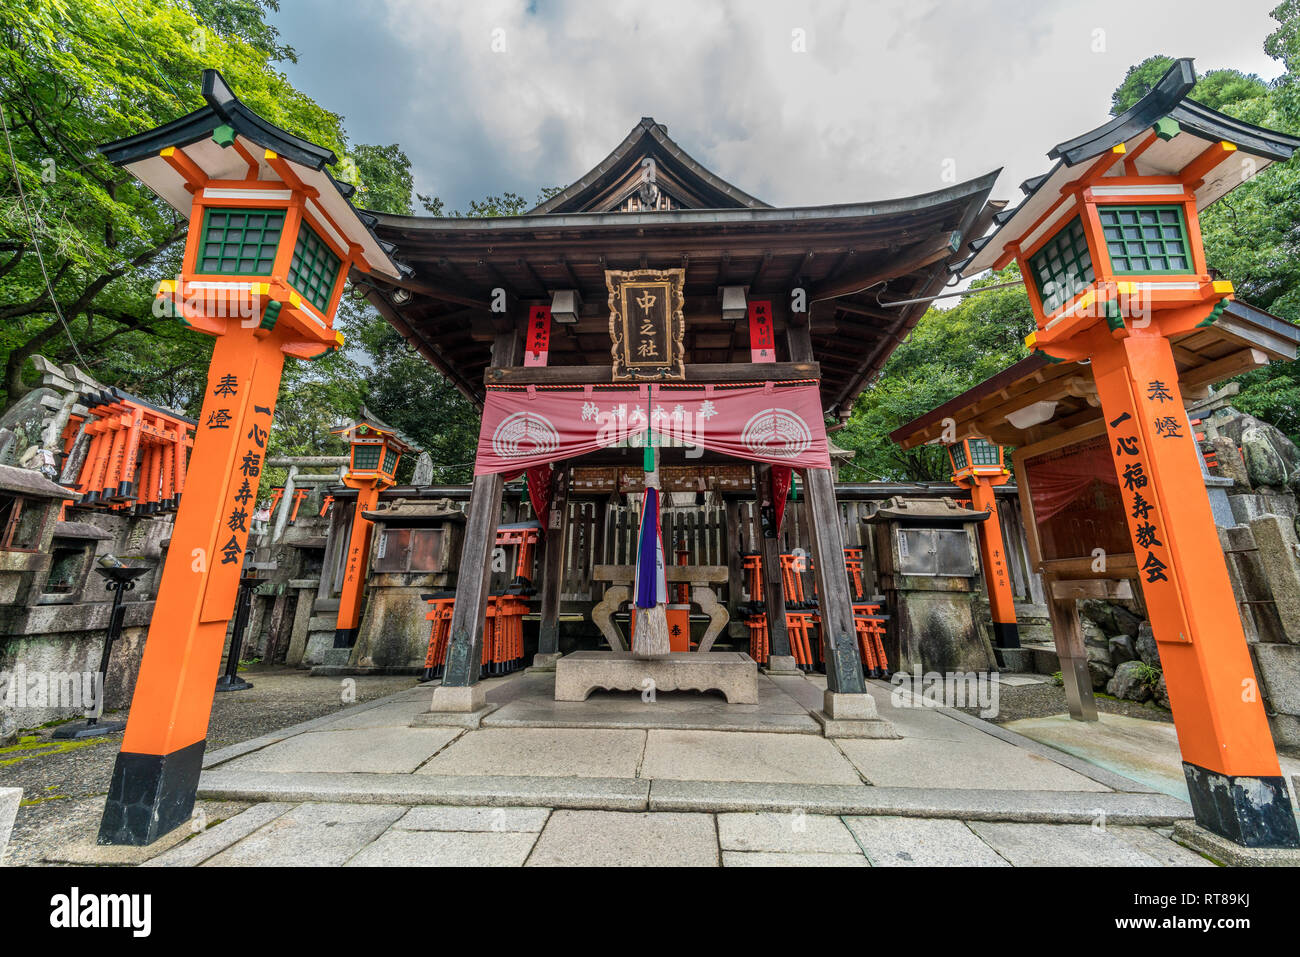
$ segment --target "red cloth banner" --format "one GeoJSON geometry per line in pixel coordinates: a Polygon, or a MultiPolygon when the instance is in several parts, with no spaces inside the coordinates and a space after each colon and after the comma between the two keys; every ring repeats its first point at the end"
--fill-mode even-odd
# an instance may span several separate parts
{"type": "Polygon", "coordinates": [[[539,465],[527,468],[527,490],[534,513],[537,519],[545,527],[548,520],[548,512],[554,490],[554,476],[553,471],[548,465],[539,465]]]}
{"type": "Polygon", "coordinates": [[[830,463],[820,395],[817,385],[733,387],[666,388],[646,385],[612,389],[588,387],[580,390],[487,389],[474,474],[516,473],[530,467],[575,457],[618,444],[651,428],[671,445],[706,448],[742,460],[799,468],[830,468],[830,463]]]}
{"type": "Polygon", "coordinates": [[[549,341],[551,326],[551,310],[549,306],[534,306],[530,308],[524,360],[524,367],[546,366],[548,361],[549,341]]]}
{"type": "Polygon", "coordinates": [[[751,361],[755,363],[774,363],[776,359],[772,321],[771,301],[756,300],[748,302],[748,319],[751,350],[751,361]]]}
{"type": "Polygon", "coordinates": [[[775,524],[778,533],[781,526],[784,512],[793,477],[792,471],[789,467],[781,466],[772,466],[771,477],[775,524]]]}

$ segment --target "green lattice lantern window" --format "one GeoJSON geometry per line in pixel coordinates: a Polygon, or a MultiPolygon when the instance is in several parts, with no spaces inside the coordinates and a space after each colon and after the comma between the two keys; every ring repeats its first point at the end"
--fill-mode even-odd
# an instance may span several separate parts
{"type": "Polygon", "coordinates": [[[1127,205],[1099,207],[1097,212],[1101,224],[1112,271],[1115,275],[1191,273],[1193,269],[1184,213],[1181,206],[1146,206],[1127,205]]]}
{"type": "Polygon", "coordinates": [[[349,473],[349,478],[378,480],[382,484],[392,484],[402,455],[409,447],[391,429],[363,420],[333,432],[348,439],[351,449],[351,467],[349,473]]]}
{"type": "Polygon", "coordinates": [[[1077,217],[1060,230],[1029,259],[1030,272],[1045,314],[1053,312],[1094,281],[1095,274],[1082,221],[1077,217]]]}
{"type": "Polygon", "coordinates": [[[304,223],[300,228],[290,265],[288,277],[289,284],[304,296],[306,300],[322,311],[326,309],[330,301],[335,283],[338,277],[341,261],[333,252],[310,225],[304,223]]]}
{"type": "Polygon", "coordinates": [[[947,447],[955,479],[977,475],[999,475],[1005,473],[1002,447],[983,438],[972,437],[953,443],[947,447]]]}
{"type": "Polygon", "coordinates": [[[197,268],[197,273],[219,275],[241,275],[262,278],[271,276],[285,219],[284,210],[278,210],[208,207],[204,216],[197,268]]]}

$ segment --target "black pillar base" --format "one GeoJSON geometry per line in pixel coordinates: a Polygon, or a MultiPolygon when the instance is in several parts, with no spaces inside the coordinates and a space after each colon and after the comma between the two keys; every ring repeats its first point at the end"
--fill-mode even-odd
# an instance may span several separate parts
{"type": "Polygon", "coordinates": [[[206,741],[202,740],[165,756],[123,752],[116,759],[97,844],[144,846],[188,821],[193,809],[206,741]]]}
{"type": "Polygon", "coordinates": [[[333,647],[337,649],[354,647],[357,639],[359,628],[337,628],[335,634],[333,647]]]}
{"type": "Polygon", "coordinates": [[[994,643],[996,648],[1021,648],[1018,631],[1018,624],[1014,622],[1008,623],[995,622],[993,624],[994,643]]]}
{"type": "Polygon", "coordinates": [[[1285,781],[1282,777],[1232,777],[1183,761],[1183,766],[1196,822],[1202,827],[1245,847],[1260,848],[1300,848],[1300,838],[1285,781]]]}
{"type": "Polygon", "coordinates": [[[232,692],[252,689],[255,686],[237,675],[232,676],[224,674],[217,679],[215,691],[219,693],[224,692],[232,692]]]}

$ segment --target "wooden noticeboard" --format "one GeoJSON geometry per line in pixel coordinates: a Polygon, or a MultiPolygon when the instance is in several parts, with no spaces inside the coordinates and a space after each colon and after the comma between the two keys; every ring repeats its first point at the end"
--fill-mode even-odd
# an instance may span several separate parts
{"type": "Polygon", "coordinates": [[[683,380],[685,375],[683,339],[684,335],[683,292],[685,269],[606,271],[606,281],[609,294],[611,351],[614,381],[683,380]]]}

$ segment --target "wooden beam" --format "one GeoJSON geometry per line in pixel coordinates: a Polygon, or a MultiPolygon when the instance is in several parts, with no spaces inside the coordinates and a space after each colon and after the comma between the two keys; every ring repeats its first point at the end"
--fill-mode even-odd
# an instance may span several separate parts
{"type": "MultiPolygon", "coordinates": [[[[820,378],[820,365],[815,362],[793,362],[789,363],[701,363],[684,365],[685,380],[664,380],[652,384],[672,384],[676,382],[707,384],[724,384],[753,381],[773,381],[820,378]]],[[[484,382],[490,385],[554,385],[619,384],[634,385],[639,383],[614,383],[612,365],[583,366],[513,367],[498,368],[494,365],[485,371],[484,382]]]]}
{"type": "Polygon", "coordinates": [[[871,265],[813,285],[810,291],[811,298],[818,299],[834,298],[860,291],[874,284],[907,274],[953,256],[960,248],[961,232],[953,231],[932,238],[924,242],[902,249],[898,255],[889,257],[885,262],[871,265]]]}

